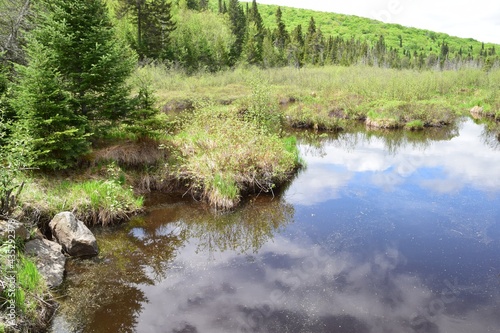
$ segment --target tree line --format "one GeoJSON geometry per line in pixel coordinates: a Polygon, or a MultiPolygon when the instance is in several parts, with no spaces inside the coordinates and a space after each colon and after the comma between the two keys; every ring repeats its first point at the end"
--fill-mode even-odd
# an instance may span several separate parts
{"type": "MultiPolygon", "coordinates": [[[[388,46],[385,41],[386,36],[380,35],[378,40],[371,42],[357,38],[343,38],[339,36],[325,35],[312,16],[306,26],[299,24],[293,27],[286,27],[280,7],[275,11],[275,25],[273,29],[265,26],[256,1],[241,3],[237,0],[217,0],[217,4],[204,0],[173,0],[173,4],[160,6],[154,3],[163,1],[157,0],[149,2],[142,0],[143,6],[149,4],[157,15],[163,15],[164,19],[162,37],[163,43],[156,42],[154,33],[148,34],[143,26],[147,24],[155,25],[158,20],[139,15],[140,0],[117,0],[131,3],[136,9],[126,20],[135,24],[136,37],[130,34],[128,39],[142,60],[156,60],[194,72],[198,70],[216,71],[233,67],[238,64],[259,66],[264,68],[284,66],[300,67],[307,65],[321,66],[326,65],[337,65],[348,66],[360,64],[401,69],[456,69],[468,66],[489,69],[500,61],[494,46],[485,48],[484,42],[479,54],[471,47],[451,52],[446,41],[440,41],[438,50],[432,48],[409,51],[403,47],[403,37],[399,35],[399,47],[388,46]],[[140,48],[150,44],[163,50],[152,54],[140,48]]],[[[157,28],[151,31],[161,31],[157,28]]]]}

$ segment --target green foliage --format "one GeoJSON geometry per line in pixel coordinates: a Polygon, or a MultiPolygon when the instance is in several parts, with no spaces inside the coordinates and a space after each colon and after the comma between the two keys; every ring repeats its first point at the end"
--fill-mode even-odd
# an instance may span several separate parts
{"type": "MultiPolygon", "coordinates": [[[[136,37],[132,44],[139,54],[140,59],[166,59],[168,55],[168,46],[170,42],[170,34],[176,29],[176,25],[173,19],[172,10],[172,4],[166,0],[120,0],[122,3],[121,11],[124,16],[123,12],[131,12],[131,18],[134,23],[136,32],[136,37]]],[[[196,0],[188,0],[192,2],[196,0]]]]}
{"type": "Polygon", "coordinates": [[[281,114],[278,110],[276,101],[271,98],[271,88],[269,84],[257,79],[252,82],[251,81],[252,93],[248,101],[248,105],[246,105],[246,111],[243,113],[246,120],[254,123],[256,127],[260,127],[264,132],[271,133],[280,133],[282,128],[282,123],[281,114]]]}
{"type": "Polygon", "coordinates": [[[230,66],[236,63],[242,53],[246,34],[246,19],[245,14],[238,0],[229,0],[229,5],[228,12],[231,26],[231,30],[235,38],[234,42],[231,48],[230,57],[230,66]]]}
{"type": "Polygon", "coordinates": [[[284,142],[278,135],[271,133],[265,133],[253,122],[242,120],[237,111],[226,107],[218,107],[209,105],[196,111],[191,120],[174,139],[174,146],[178,154],[176,177],[187,181],[191,193],[206,200],[217,209],[225,210],[233,208],[240,201],[240,193],[247,191],[271,191],[278,184],[287,179],[289,174],[297,167],[295,154],[290,147],[290,141],[284,142]]]}
{"type": "MultiPolygon", "coordinates": [[[[17,66],[19,81],[11,104],[16,111],[19,120],[16,124],[15,136],[28,139],[27,148],[34,158],[34,166],[46,169],[63,169],[73,166],[78,158],[87,152],[90,146],[90,139],[101,136],[109,129],[115,127],[126,119],[129,125],[137,121],[135,128],[145,127],[149,117],[154,117],[152,94],[146,85],[139,85],[137,99],[130,100],[130,88],[125,81],[133,70],[137,60],[132,51],[117,37],[115,29],[110,20],[108,10],[101,0],[76,0],[68,1],[41,1],[35,4],[37,12],[34,29],[30,32],[26,49],[28,66],[17,66]]],[[[155,18],[152,23],[165,25],[161,18],[155,18]]],[[[150,3],[161,7],[162,3],[154,1],[150,3]]],[[[155,30],[153,34],[160,39],[159,32],[155,30]]]]}
{"type": "Polygon", "coordinates": [[[38,316],[38,311],[40,307],[40,300],[44,299],[47,292],[47,287],[36,267],[35,263],[29,258],[24,255],[19,251],[18,244],[15,245],[16,257],[14,269],[9,270],[8,259],[9,253],[12,249],[10,243],[5,242],[0,245],[0,281],[6,285],[0,284],[0,308],[7,303],[4,302],[12,297],[7,294],[8,290],[1,287],[7,285],[8,277],[14,271],[16,280],[15,289],[15,307],[17,312],[18,320],[24,318],[28,321],[34,322],[38,316]]]}
{"type": "Polygon", "coordinates": [[[121,175],[116,172],[116,166],[110,165],[107,172],[109,174],[108,179],[93,180],[89,180],[78,182],[71,182],[55,179],[40,180],[30,182],[27,190],[23,192],[21,199],[23,203],[32,207],[47,216],[53,215],[58,212],[67,210],[75,212],[76,216],[88,225],[94,225],[99,224],[106,225],[127,219],[129,215],[141,209],[143,204],[143,199],[135,197],[132,189],[122,185],[123,179],[121,175]]]}
{"type": "Polygon", "coordinates": [[[157,101],[152,85],[152,78],[143,68],[139,68],[133,77],[134,81],[133,85],[138,89],[137,95],[132,100],[132,109],[128,118],[124,123],[127,125],[125,131],[134,135],[136,139],[152,138],[159,135],[155,132],[164,124],[159,123],[157,115],[159,114],[159,110],[155,105],[157,101]]]}
{"type": "Polygon", "coordinates": [[[235,40],[232,34],[228,22],[224,16],[209,12],[203,12],[181,11],[179,14],[179,24],[177,29],[172,33],[171,38],[170,50],[174,61],[178,63],[190,73],[197,71],[204,71],[215,72],[227,67],[229,63],[230,53],[231,48],[235,40]]]}
{"type": "Polygon", "coordinates": [[[18,121],[14,135],[21,138],[29,138],[28,148],[34,159],[34,166],[49,169],[63,169],[73,165],[77,158],[88,151],[89,144],[86,140],[85,130],[87,123],[84,117],[73,112],[70,107],[70,95],[64,89],[62,76],[53,65],[53,54],[36,40],[32,40],[28,49],[27,55],[30,65],[26,67],[19,66],[20,81],[12,104],[18,112],[18,121]]]}
{"type": "MultiPolygon", "coordinates": [[[[17,135],[9,139],[8,143],[0,147],[0,216],[9,217],[14,211],[18,205],[18,200],[24,185],[22,178],[22,170],[26,167],[32,164],[33,155],[28,147],[28,138],[17,135]]],[[[2,128],[10,131],[12,124],[10,120],[4,121],[5,117],[0,123],[0,140],[5,132],[1,130],[2,128]]],[[[19,129],[22,125],[18,124],[15,126],[19,129]]],[[[0,118],[2,118],[3,112],[1,109],[0,118]]]]}
{"type": "Polygon", "coordinates": [[[76,115],[83,116],[89,120],[95,133],[115,124],[115,122],[126,117],[129,110],[128,96],[131,90],[125,85],[125,81],[134,69],[136,60],[129,48],[118,39],[109,17],[107,9],[100,0],[78,0],[68,1],[58,0],[41,3],[49,10],[45,15],[41,14],[36,28],[32,34],[32,40],[39,43],[45,47],[50,55],[51,68],[60,72],[64,90],[69,94],[71,108],[76,115]]]}
{"type": "Polygon", "coordinates": [[[407,123],[406,122],[405,128],[412,130],[420,130],[424,128],[424,122],[421,120],[413,120],[415,121],[411,121],[407,123]]]}

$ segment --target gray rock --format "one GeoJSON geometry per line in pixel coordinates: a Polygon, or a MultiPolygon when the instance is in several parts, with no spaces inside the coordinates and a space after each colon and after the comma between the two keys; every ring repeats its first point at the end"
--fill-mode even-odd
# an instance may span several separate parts
{"type": "Polygon", "coordinates": [[[20,238],[24,240],[30,239],[29,238],[29,233],[28,231],[22,223],[12,219],[7,220],[9,221],[1,220],[0,221],[0,239],[8,239],[8,238],[12,231],[13,231],[16,238],[20,238]]]}
{"type": "Polygon", "coordinates": [[[45,239],[36,239],[30,241],[25,244],[25,253],[31,256],[35,257],[35,262],[38,270],[45,279],[49,287],[58,287],[63,281],[66,258],[63,254],[61,245],[45,239]]]}
{"type": "Polygon", "coordinates": [[[49,224],[51,230],[54,237],[62,247],[65,252],[72,256],[93,256],[98,254],[98,248],[96,239],[90,230],[86,227],[82,221],[77,220],[75,216],[70,212],[63,212],[56,215],[49,224]]]}

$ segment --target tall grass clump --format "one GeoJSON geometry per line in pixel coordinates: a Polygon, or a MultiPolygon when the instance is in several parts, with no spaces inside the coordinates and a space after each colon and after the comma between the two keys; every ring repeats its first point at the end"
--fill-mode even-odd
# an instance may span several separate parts
{"type": "Polygon", "coordinates": [[[255,121],[248,121],[234,108],[211,105],[199,109],[194,113],[190,122],[185,125],[182,131],[173,138],[174,151],[178,153],[175,172],[177,178],[185,180],[189,191],[195,196],[207,201],[218,210],[225,210],[233,208],[241,199],[243,192],[270,192],[278,185],[288,179],[297,167],[298,157],[297,148],[292,146],[293,139],[284,139],[277,133],[273,133],[262,129],[255,121]]]}
{"type": "Polygon", "coordinates": [[[99,224],[106,225],[127,219],[132,214],[136,213],[142,209],[143,201],[143,197],[136,197],[132,188],[122,185],[120,179],[94,179],[79,181],[72,181],[44,178],[38,178],[37,180],[33,180],[29,183],[28,188],[23,194],[21,200],[25,208],[35,210],[49,219],[54,215],[62,211],[73,211],[78,218],[90,226],[99,224]]]}

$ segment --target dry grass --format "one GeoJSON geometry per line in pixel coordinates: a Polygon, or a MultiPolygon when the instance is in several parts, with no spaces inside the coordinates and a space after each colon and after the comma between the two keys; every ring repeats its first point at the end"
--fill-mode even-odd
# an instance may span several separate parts
{"type": "Polygon", "coordinates": [[[124,142],[96,150],[92,154],[89,158],[93,165],[113,161],[122,166],[129,167],[142,167],[146,165],[154,165],[166,159],[167,157],[167,151],[163,149],[161,143],[152,139],[142,139],[138,141],[130,141],[124,142]]]}

